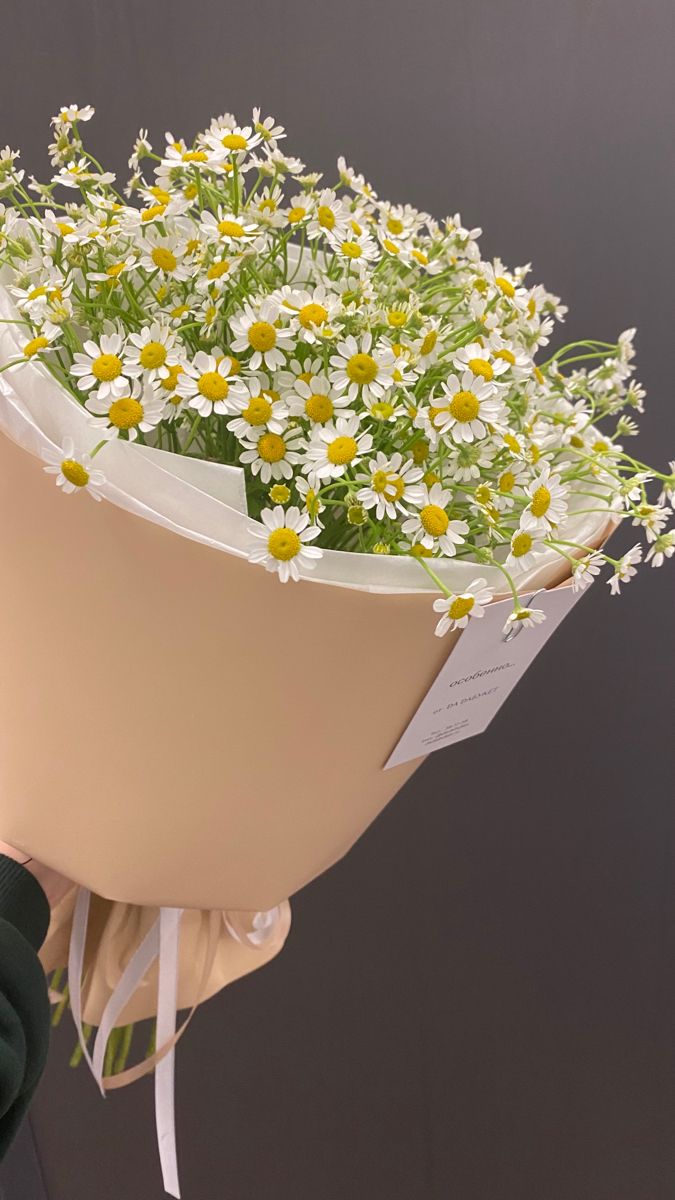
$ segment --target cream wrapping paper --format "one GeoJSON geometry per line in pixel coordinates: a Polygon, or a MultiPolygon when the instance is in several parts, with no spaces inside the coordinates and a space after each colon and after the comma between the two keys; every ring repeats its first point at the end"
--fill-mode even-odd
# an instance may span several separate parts
{"type": "MultiPolygon", "coordinates": [[[[312,580],[286,586],[244,560],[252,523],[246,515],[240,469],[193,461],[117,440],[101,453],[106,504],[58,495],[36,456],[68,434],[87,447],[94,441],[88,415],[40,364],[29,363],[0,374],[0,495],[7,518],[0,529],[0,554],[5,574],[0,595],[0,818],[5,838],[103,897],[132,904],[203,909],[270,910],[342,856],[412,773],[418,762],[382,771],[390,752],[454,643],[433,638],[432,585],[415,561],[326,551],[312,580]]],[[[478,574],[499,588],[502,575],[495,569],[452,560],[437,567],[446,586],[459,590],[478,574]]],[[[537,570],[518,577],[522,589],[554,585],[565,576],[564,563],[550,550],[537,570]]],[[[580,516],[570,520],[564,533],[591,545],[601,541],[605,519],[580,516]]],[[[17,356],[20,341],[16,326],[0,325],[0,363],[17,356]]],[[[0,289],[0,314],[13,313],[10,297],[0,289]]]]}

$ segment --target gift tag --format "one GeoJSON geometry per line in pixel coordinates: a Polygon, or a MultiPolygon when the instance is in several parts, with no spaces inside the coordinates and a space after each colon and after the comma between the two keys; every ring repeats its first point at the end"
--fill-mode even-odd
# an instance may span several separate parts
{"type": "Polygon", "coordinates": [[[490,604],[481,619],[471,619],[386,763],[385,768],[396,766],[484,731],[526,670],[583,593],[574,591],[570,583],[549,591],[543,590],[522,599],[523,604],[545,611],[546,620],[533,627],[505,624],[513,606],[510,598],[490,604]]]}

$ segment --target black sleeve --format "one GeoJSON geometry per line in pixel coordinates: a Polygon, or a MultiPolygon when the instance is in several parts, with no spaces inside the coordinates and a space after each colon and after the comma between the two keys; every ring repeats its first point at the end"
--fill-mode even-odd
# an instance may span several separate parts
{"type": "Polygon", "coordinates": [[[33,875],[12,859],[0,854],[0,1160],[4,1157],[26,1112],[45,1065],[49,1041],[50,1011],[45,975],[37,955],[48,930],[51,912],[45,894],[33,875]]]}

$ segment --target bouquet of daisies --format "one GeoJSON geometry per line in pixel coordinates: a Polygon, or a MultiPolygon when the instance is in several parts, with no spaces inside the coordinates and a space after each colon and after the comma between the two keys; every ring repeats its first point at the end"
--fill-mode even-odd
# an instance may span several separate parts
{"type": "MultiPolygon", "coordinates": [[[[252,927],[343,854],[414,770],[420,759],[382,770],[402,729],[462,633],[494,600],[510,596],[510,632],[540,623],[545,614],[524,597],[567,579],[581,591],[606,567],[612,593],[630,580],[643,557],[656,567],[675,552],[675,531],[667,528],[675,486],[675,462],[658,472],[627,451],[645,397],[633,374],[633,330],[612,343],[588,341],[549,348],[565,310],[556,296],[527,282],[528,270],[481,259],[478,229],[386,201],[342,159],[329,182],[284,152],[284,129],[255,109],[248,125],[221,115],[189,144],[168,134],[159,154],[140,131],[124,192],[84,145],[81,132],[94,110],[70,105],[54,116],[50,183],[27,177],[9,148],[0,153],[0,482],[10,518],[0,532],[7,577],[0,601],[5,689],[0,694],[0,754],[3,836],[110,901],[133,906],[245,912],[252,927]],[[645,536],[618,559],[605,548],[608,530],[626,520],[645,536]],[[106,505],[57,500],[38,460],[66,495],[86,492],[106,505]],[[431,602],[440,641],[428,636],[431,602]],[[281,589],[274,579],[312,583],[281,589]]],[[[130,1014],[129,969],[141,970],[147,939],[115,955],[130,1014]]],[[[114,994],[100,1017],[106,1029],[125,1019],[114,994]]],[[[86,912],[75,904],[80,964],[85,962],[86,912]]]]}

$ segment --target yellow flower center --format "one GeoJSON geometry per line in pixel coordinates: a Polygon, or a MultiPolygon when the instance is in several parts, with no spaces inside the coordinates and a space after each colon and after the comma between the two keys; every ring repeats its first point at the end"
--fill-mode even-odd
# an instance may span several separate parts
{"type": "Polygon", "coordinates": [[[521,449],[517,439],[513,434],[508,433],[504,435],[504,442],[514,454],[519,454],[521,449]]]}
{"type": "Polygon", "coordinates": [[[366,353],[357,353],[348,359],[346,371],[350,380],[360,385],[368,384],[372,382],[376,377],[378,369],[375,359],[370,355],[366,353]]]}
{"type": "Polygon", "coordinates": [[[387,315],[388,323],[395,328],[404,326],[407,319],[407,313],[403,310],[390,310],[387,315]]]}
{"type": "Polygon", "coordinates": [[[268,495],[273,504],[287,504],[291,497],[291,490],[284,484],[275,484],[270,489],[268,495]]]}
{"type": "Polygon", "coordinates": [[[57,222],[57,226],[62,237],[74,232],[74,227],[66,222],[57,222]]]}
{"type": "Polygon", "coordinates": [[[208,155],[203,151],[186,151],[183,155],[183,161],[188,162],[206,162],[208,159],[208,155]]]}
{"type": "Polygon", "coordinates": [[[230,358],[230,362],[231,364],[229,374],[230,376],[234,376],[240,374],[241,368],[241,364],[238,358],[237,358],[230,353],[226,356],[230,358]]]}
{"type": "Polygon", "coordinates": [[[527,314],[530,319],[534,318],[536,311],[536,303],[534,297],[530,297],[528,301],[527,308],[527,314]]]}
{"type": "Polygon", "coordinates": [[[502,293],[511,299],[515,294],[515,287],[509,280],[498,275],[495,279],[495,283],[502,293]]]}
{"type": "Polygon", "coordinates": [[[386,471],[382,470],[378,470],[373,475],[371,481],[372,490],[379,494],[384,494],[387,490],[389,482],[389,477],[386,471]]]}
{"type": "Polygon", "coordinates": [[[237,151],[241,151],[246,150],[248,144],[246,139],[242,134],[231,133],[223,136],[221,140],[223,146],[227,149],[237,151]]]}
{"type": "Polygon", "coordinates": [[[427,265],[429,260],[427,255],[421,251],[417,249],[413,249],[411,253],[414,258],[422,265],[427,265]]]}
{"type": "Polygon", "coordinates": [[[157,201],[165,205],[169,203],[171,198],[170,193],[163,188],[158,186],[150,186],[149,191],[157,201]]]}
{"type": "Polygon", "coordinates": [[[166,204],[158,204],[150,207],[142,212],[141,216],[142,222],[149,222],[157,218],[162,216],[166,208],[166,204]]]}
{"type": "Polygon", "coordinates": [[[167,353],[165,346],[158,342],[154,341],[149,341],[142,349],[139,358],[140,364],[146,369],[152,369],[157,368],[163,365],[166,359],[167,353]]]}
{"type": "Polygon", "coordinates": [[[399,219],[393,217],[389,217],[386,223],[386,227],[388,232],[396,236],[402,234],[404,230],[403,222],[399,219]]]}
{"type": "Polygon", "coordinates": [[[352,437],[348,436],[340,436],[332,441],[328,446],[327,451],[328,460],[334,465],[345,465],[351,462],[355,456],[358,448],[356,440],[352,437]]]}
{"type": "Polygon", "coordinates": [[[362,253],[362,247],[357,243],[349,240],[342,243],[341,250],[345,256],[355,259],[361,257],[362,253]]]}
{"type": "Polygon", "coordinates": [[[286,444],[283,438],[276,434],[270,433],[266,433],[258,440],[258,452],[261,459],[266,462],[271,463],[275,463],[280,461],[284,458],[286,451],[286,444]]]}
{"type": "Polygon", "coordinates": [[[387,238],[385,238],[382,243],[383,247],[389,252],[396,255],[400,254],[400,249],[394,242],[387,238]]]}
{"type": "Polygon", "coordinates": [[[479,376],[488,381],[493,380],[494,372],[492,366],[486,360],[479,358],[471,358],[468,364],[470,370],[475,376],[479,376]]]}
{"type": "Polygon", "coordinates": [[[293,206],[288,213],[288,222],[292,224],[300,222],[306,215],[306,208],[299,206],[293,206]]]}
{"type": "Polygon", "coordinates": [[[108,382],[113,380],[119,376],[122,370],[122,361],[116,354],[101,354],[93,361],[91,370],[95,378],[102,382],[108,382]]]}
{"type": "Polygon", "coordinates": [[[501,493],[506,494],[510,493],[512,491],[515,484],[515,475],[510,471],[506,471],[501,477],[499,481],[499,489],[501,493]]]}
{"type": "Polygon", "coordinates": [[[117,279],[125,268],[125,262],[121,261],[108,267],[106,270],[106,274],[113,279],[117,279]]]}
{"type": "Polygon", "coordinates": [[[207,371],[200,376],[197,385],[199,393],[208,400],[214,403],[221,401],[228,395],[229,389],[229,385],[226,379],[217,371],[207,371]]]}
{"type": "Polygon", "coordinates": [[[86,486],[90,478],[89,473],[81,463],[71,459],[62,460],[61,467],[61,471],[66,480],[77,487],[82,487],[86,486]]]}
{"type": "Polygon", "coordinates": [[[544,376],[542,372],[539,367],[535,366],[534,369],[534,374],[535,378],[540,385],[544,385],[544,376]]]}
{"type": "Polygon", "coordinates": [[[26,343],[23,348],[23,353],[26,358],[32,357],[40,351],[46,348],[49,344],[49,339],[44,336],[37,336],[26,343]]]}
{"type": "Polygon", "coordinates": [[[330,398],[326,395],[322,393],[313,393],[307,400],[305,404],[305,411],[308,418],[316,423],[324,423],[328,421],[332,418],[334,411],[334,407],[330,398]]]}
{"type": "Polygon", "coordinates": [[[438,337],[437,330],[431,330],[425,335],[420,348],[420,353],[424,356],[432,352],[436,345],[438,337]]]}
{"type": "Polygon", "coordinates": [[[448,609],[448,616],[453,620],[459,620],[468,615],[471,611],[475,604],[475,598],[472,596],[459,596],[454,599],[448,609]]]}
{"type": "Polygon", "coordinates": [[[449,519],[447,514],[440,506],[433,504],[428,504],[421,509],[420,516],[420,521],[425,532],[435,538],[441,537],[447,530],[449,523],[449,519]]]}
{"type": "Polygon", "coordinates": [[[551,504],[551,492],[544,486],[540,486],[535,490],[530,507],[534,516],[538,518],[544,516],[551,504]]]}
{"type": "Polygon", "coordinates": [[[268,351],[274,347],[276,343],[276,331],[273,325],[268,322],[262,321],[257,321],[252,324],[248,331],[248,339],[249,343],[254,350],[262,352],[268,351]]]}
{"type": "Polygon", "coordinates": [[[421,439],[414,443],[411,449],[411,453],[414,463],[418,466],[424,462],[428,455],[429,445],[426,439],[421,439]]]}
{"type": "Polygon", "coordinates": [[[382,421],[388,421],[394,413],[394,407],[390,402],[382,400],[374,403],[371,408],[371,415],[375,418],[382,421]]]}
{"type": "Polygon", "coordinates": [[[164,247],[154,247],[151,252],[151,258],[153,262],[158,268],[167,272],[173,272],[177,266],[177,259],[174,253],[170,250],[164,247]]]}
{"type": "Polygon", "coordinates": [[[243,413],[243,416],[251,426],[261,426],[266,424],[272,415],[272,406],[269,400],[262,394],[252,398],[243,413]]]}
{"type": "Polygon", "coordinates": [[[522,557],[528,553],[532,546],[532,538],[530,534],[524,531],[520,531],[512,538],[511,549],[512,555],[516,558],[522,557]]]}
{"type": "Polygon", "coordinates": [[[432,553],[431,549],[422,545],[422,543],[417,543],[409,549],[409,554],[415,557],[431,557],[432,553]]]}
{"type": "Polygon", "coordinates": [[[210,280],[218,279],[228,272],[230,265],[228,261],[220,261],[218,262],[212,263],[207,272],[207,278],[210,280]]]}
{"type": "Polygon", "coordinates": [[[305,329],[309,328],[313,325],[320,325],[324,323],[328,316],[328,312],[325,307],[317,303],[309,303],[301,308],[298,315],[299,320],[305,329]]]}
{"type": "Polygon", "coordinates": [[[120,429],[127,430],[139,424],[143,417],[143,407],[139,401],[131,397],[124,397],[113,402],[108,414],[111,424],[120,429]]]}
{"type": "Polygon", "coordinates": [[[479,413],[480,406],[477,398],[473,392],[469,391],[460,390],[453,396],[449,406],[451,414],[458,423],[467,423],[475,420],[479,413]]]}
{"type": "Polygon", "coordinates": [[[331,230],[335,227],[336,220],[335,216],[330,206],[320,205],[317,211],[317,216],[319,224],[324,228],[331,230]]]}
{"type": "Polygon", "coordinates": [[[225,219],[218,222],[218,231],[222,236],[234,238],[239,238],[245,235],[245,231],[242,225],[238,222],[231,220],[225,219]]]}
{"type": "Polygon", "coordinates": [[[509,349],[501,349],[495,352],[495,357],[499,358],[513,366],[516,361],[515,355],[509,349]]]}
{"type": "Polygon", "coordinates": [[[285,526],[271,532],[268,538],[268,550],[273,557],[282,561],[288,561],[297,555],[301,547],[301,542],[297,532],[285,526]]]}
{"type": "Polygon", "coordinates": [[[180,364],[177,364],[168,368],[168,373],[161,381],[161,385],[164,390],[173,392],[176,388],[178,377],[182,373],[182,368],[180,364]]]}

